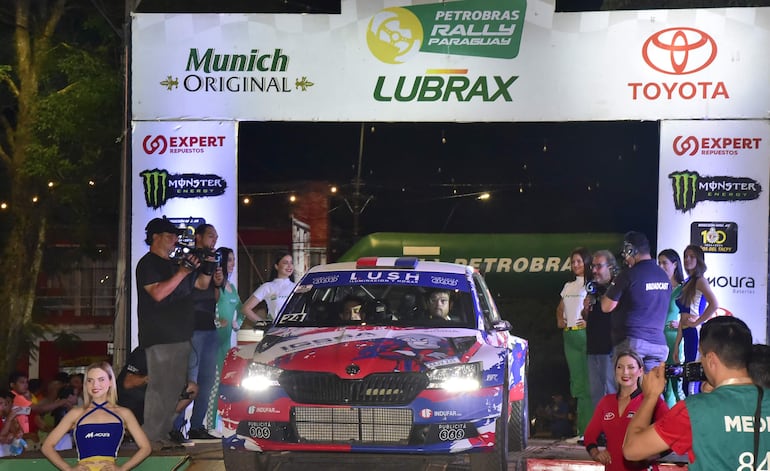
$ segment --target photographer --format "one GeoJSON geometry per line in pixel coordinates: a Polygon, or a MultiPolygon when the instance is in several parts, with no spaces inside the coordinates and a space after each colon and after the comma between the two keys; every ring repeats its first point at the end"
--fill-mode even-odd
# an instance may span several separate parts
{"type": "Polygon", "coordinates": [[[752,356],[748,366],[748,372],[754,383],[763,388],[770,389],[770,346],[763,344],[754,344],[752,350],[752,356]]]}
{"type": "Polygon", "coordinates": [[[616,259],[609,250],[599,250],[593,254],[591,267],[592,279],[586,285],[587,296],[584,301],[584,308],[583,315],[587,322],[586,331],[586,345],[588,368],[588,375],[592,404],[594,409],[601,398],[608,394],[614,394],[616,390],[614,367],[612,360],[611,323],[611,316],[602,311],[599,299],[605,293],[617,270],[616,259]]]}
{"type": "Polygon", "coordinates": [[[770,392],[753,384],[747,368],[752,356],[752,335],[747,325],[736,317],[724,316],[709,320],[702,327],[699,349],[703,371],[706,379],[714,389],[711,393],[692,395],[677,403],[664,417],[650,425],[655,399],[662,393],[666,381],[663,363],[646,375],[643,382],[644,400],[629,424],[623,449],[625,458],[632,460],[643,459],[670,449],[679,454],[687,453],[690,471],[710,469],[763,469],[766,465],[766,453],[770,448],[770,432],[767,428],[766,419],[770,410],[770,392]]]}
{"type": "Polygon", "coordinates": [[[168,433],[171,429],[180,386],[187,382],[187,368],[191,349],[190,342],[195,325],[191,293],[195,290],[207,290],[211,282],[211,273],[195,272],[200,264],[198,257],[191,253],[176,260],[169,256],[176,248],[180,231],[173,223],[165,218],[153,218],[146,227],[146,242],[151,249],[139,261],[136,267],[136,278],[138,298],[138,323],[139,345],[145,350],[148,374],[153,380],[147,385],[143,427],[155,451],[172,445],[168,440],[168,433]]]}

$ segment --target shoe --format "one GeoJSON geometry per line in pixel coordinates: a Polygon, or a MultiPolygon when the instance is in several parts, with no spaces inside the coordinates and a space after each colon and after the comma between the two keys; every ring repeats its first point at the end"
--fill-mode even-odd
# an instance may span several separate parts
{"type": "Polygon", "coordinates": [[[219,440],[221,439],[209,434],[207,430],[203,429],[192,429],[188,432],[188,436],[190,440],[219,440]]]}
{"type": "Polygon", "coordinates": [[[583,438],[582,434],[577,436],[571,437],[564,440],[565,443],[576,444],[581,444],[582,441],[583,443],[583,438]]]}
{"type": "Polygon", "coordinates": [[[169,437],[171,441],[177,444],[181,444],[183,445],[190,442],[191,441],[186,438],[185,438],[181,431],[177,430],[171,430],[173,431],[169,432],[169,437]]]}
{"type": "Polygon", "coordinates": [[[176,443],[174,443],[169,440],[158,440],[151,443],[151,447],[153,452],[166,452],[177,451],[185,449],[183,445],[176,443]]]}

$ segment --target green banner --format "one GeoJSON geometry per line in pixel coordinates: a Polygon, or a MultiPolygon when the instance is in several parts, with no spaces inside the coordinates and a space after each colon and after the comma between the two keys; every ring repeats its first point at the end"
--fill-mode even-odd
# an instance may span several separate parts
{"type": "Polygon", "coordinates": [[[452,2],[385,8],[371,18],[367,34],[367,42],[372,53],[383,62],[396,64],[405,62],[417,51],[422,52],[481,57],[511,59],[518,55],[523,29],[526,6],[526,0],[465,0],[452,2]]]}

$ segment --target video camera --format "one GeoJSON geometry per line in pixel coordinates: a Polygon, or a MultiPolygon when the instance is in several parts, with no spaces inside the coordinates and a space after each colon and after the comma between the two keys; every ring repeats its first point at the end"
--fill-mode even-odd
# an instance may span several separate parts
{"type": "Polygon", "coordinates": [[[701,362],[689,362],[684,364],[666,365],[665,372],[665,376],[668,378],[681,378],[686,381],[692,382],[701,381],[706,381],[707,379],[701,362]]]}
{"type": "Polygon", "coordinates": [[[169,258],[184,266],[189,269],[195,269],[189,257],[194,256],[200,261],[200,271],[206,275],[212,275],[221,261],[221,253],[217,251],[212,251],[203,247],[198,247],[181,242],[179,242],[169,254],[169,258]]]}

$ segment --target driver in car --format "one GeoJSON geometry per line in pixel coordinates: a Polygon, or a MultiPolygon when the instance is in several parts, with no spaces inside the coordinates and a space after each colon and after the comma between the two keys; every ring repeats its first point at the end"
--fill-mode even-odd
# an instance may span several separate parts
{"type": "Polygon", "coordinates": [[[344,321],[360,321],[365,319],[361,310],[363,302],[357,297],[350,295],[343,298],[341,310],[339,314],[340,319],[344,321]]]}
{"type": "Polygon", "coordinates": [[[452,305],[451,294],[449,290],[436,290],[431,292],[428,298],[428,315],[429,319],[448,321],[452,320],[449,315],[452,305]]]}

